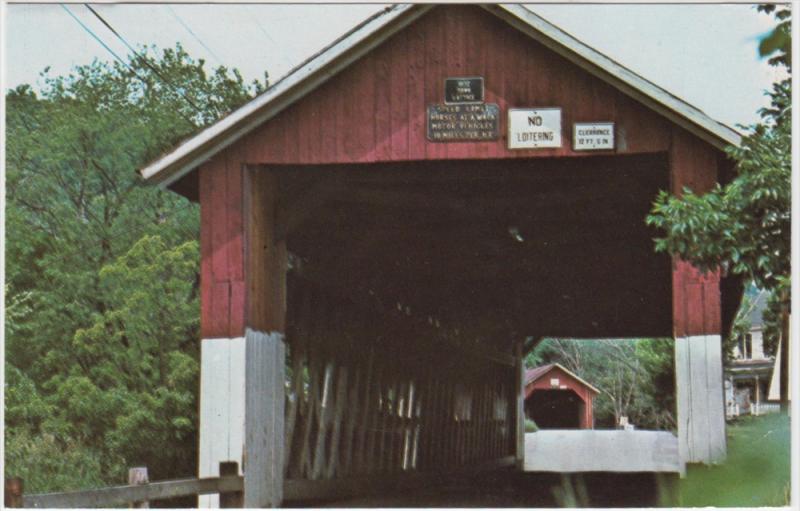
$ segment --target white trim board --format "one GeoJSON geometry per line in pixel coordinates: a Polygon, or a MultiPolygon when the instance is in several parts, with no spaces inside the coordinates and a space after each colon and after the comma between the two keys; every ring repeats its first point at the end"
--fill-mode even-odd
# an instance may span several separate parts
{"type": "Polygon", "coordinates": [[[434,5],[396,5],[372,17],[314,56],[291,71],[263,93],[228,115],[180,144],[173,150],[141,169],[140,173],[145,180],[164,187],[172,183],[265,122],[324,83],[329,79],[429,10],[434,5]]]}

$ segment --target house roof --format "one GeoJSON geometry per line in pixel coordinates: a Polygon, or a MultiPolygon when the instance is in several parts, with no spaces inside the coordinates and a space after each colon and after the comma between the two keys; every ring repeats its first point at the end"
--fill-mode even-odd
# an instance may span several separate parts
{"type": "Polygon", "coordinates": [[[590,389],[599,395],[601,391],[574,373],[558,363],[551,363],[526,370],[525,377],[525,386],[540,379],[555,368],[559,369],[590,389]]]}
{"type": "MultiPolygon", "coordinates": [[[[139,171],[146,181],[164,186],[169,185],[303,97],[434,7],[432,4],[394,5],[372,16],[292,70],[263,93],[225,117],[186,140],[139,171]]],[[[482,7],[562,56],[718,148],[739,144],[741,135],[731,128],[711,118],[701,111],[592,48],[520,5],[514,4],[489,4],[482,7]]]]}

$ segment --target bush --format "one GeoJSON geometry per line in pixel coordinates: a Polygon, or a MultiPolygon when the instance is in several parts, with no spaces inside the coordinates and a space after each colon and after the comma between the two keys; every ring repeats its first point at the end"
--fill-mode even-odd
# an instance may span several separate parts
{"type": "Polygon", "coordinates": [[[39,493],[85,489],[106,486],[114,482],[118,484],[124,481],[109,481],[103,476],[102,465],[99,453],[74,441],[62,442],[50,434],[32,435],[25,430],[12,433],[6,430],[5,447],[5,477],[21,477],[24,481],[25,493],[39,493]]]}
{"type": "Polygon", "coordinates": [[[538,431],[539,429],[535,422],[531,419],[527,418],[525,418],[524,424],[526,433],[529,433],[538,431]]]}

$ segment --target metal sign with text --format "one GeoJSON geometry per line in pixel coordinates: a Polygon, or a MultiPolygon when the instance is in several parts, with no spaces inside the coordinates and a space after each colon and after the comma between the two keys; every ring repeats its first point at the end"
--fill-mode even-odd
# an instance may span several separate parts
{"type": "Polygon", "coordinates": [[[499,106],[495,104],[430,104],[427,109],[427,139],[432,142],[477,141],[496,140],[499,136],[499,106]]]}
{"type": "Polygon", "coordinates": [[[508,149],[516,149],[557,148],[562,146],[561,125],[561,108],[530,108],[526,109],[508,109],[508,149]]]}
{"type": "Polygon", "coordinates": [[[601,123],[575,123],[573,126],[573,150],[577,151],[598,150],[614,150],[614,122],[603,122],[601,123]]]}
{"type": "Polygon", "coordinates": [[[452,104],[483,103],[484,99],[484,81],[483,77],[455,77],[455,78],[445,78],[445,104],[452,104]]]}

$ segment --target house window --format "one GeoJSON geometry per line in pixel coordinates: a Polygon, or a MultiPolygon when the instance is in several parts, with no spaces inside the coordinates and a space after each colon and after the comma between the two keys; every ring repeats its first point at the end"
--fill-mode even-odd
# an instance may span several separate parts
{"type": "Polygon", "coordinates": [[[738,347],[739,355],[738,359],[748,359],[752,358],[752,335],[749,333],[739,337],[738,347]]]}

